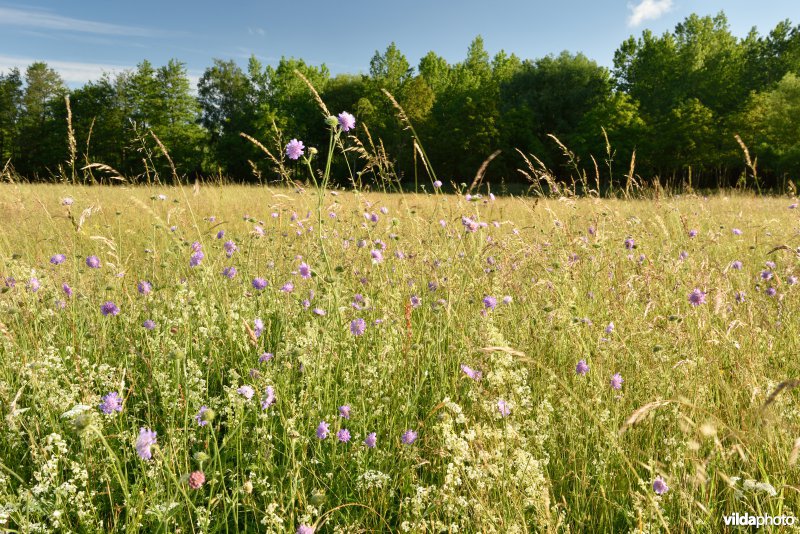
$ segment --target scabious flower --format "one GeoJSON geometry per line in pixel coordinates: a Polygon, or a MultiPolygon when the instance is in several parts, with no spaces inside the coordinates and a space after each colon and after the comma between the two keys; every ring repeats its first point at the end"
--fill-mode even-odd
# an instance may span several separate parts
{"type": "Polygon", "coordinates": [[[634,239],[629,237],[625,239],[624,244],[625,248],[629,250],[631,250],[635,247],[635,243],[634,239]]]}
{"type": "Polygon", "coordinates": [[[137,285],[137,289],[140,294],[143,295],[147,295],[151,293],[152,289],[152,285],[150,282],[146,281],[139,281],[137,285]]]}
{"type": "Polygon", "coordinates": [[[773,287],[769,287],[766,291],[766,295],[772,297],[776,295],[777,294],[777,290],[773,287]]]}
{"type": "Polygon", "coordinates": [[[62,289],[65,294],[68,298],[72,297],[73,294],[73,290],[65,281],[62,285],[62,289]]]}
{"type": "Polygon", "coordinates": [[[229,279],[233,279],[236,275],[238,270],[234,267],[230,266],[231,267],[225,267],[222,272],[222,275],[228,278],[229,279]]]}
{"type": "Polygon", "coordinates": [[[733,234],[738,236],[743,234],[742,230],[741,230],[737,228],[733,228],[732,231],[733,234]]]}
{"type": "Polygon", "coordinates": [[[580,359],[576,366],[576,374],[581,375],[586,375],[589,371],[589,367],[587,363],[584,359],[580,359]]]}
{"type": "Polygon", "coordinates": [[[338,122],[343,131],[347,132],[354,128],[356,120],[354,116],[347,112],[343,112],[338,115],[338,122]]]}
{"type": "Polygon", "coordinates": [[[287,157],[293,160],[298,160],[304,153],[304,146],[302,142],[296,139],[292,139],[287,145],[285,150],[287,157]]]}
{"type": "Polygon", "coordinates": [[[150,460],[152,457],[151,447],[156,444],[157,438],[156,439],[157,433],[149,428],[140,427],[140,433],[135,446],[138,455],[141,459],[150,460]]]}
{"type": "Polygon", "coordinates": [[[620,373],[615,373],[612,377],[610,381],[610,385],[612,389],[617,390],[621,390],[624,381],[620,373]]]}
{"type": "Polygon", "coordinates": [[[375,448],[377,439],[376,433],[372,432],[367,435],[364,441],[364,444],[369,448],[375,448]]]}
{"type": "Polygon", "coordinates": [[[414,431],[409,429],[404,433],[402,434],[401,439],[402,443],[406,445],[411,445],[416,441],[418,434],[414,431]]]}
{"type": "Polygon", "coordinates": [[[276,402],[276,395],[273,386],[267,386],[265,390],[265,395],[261,403],[262,410],[266,410],[268,408],[276,402]]]}
{"type": "Polygon", "coordinates": [[[350,330],[353,336],[360,336],[364,334],[366,327],[366,321],[362,318],[357,318],[352,320],[350,324],[350,330]]]}
{"type": "Polygon", "coordinates": [[[770,270],[765,270],[760,273],[761,280],[769,280],[773,278],[773,274],[770,270]]]}
{"type": "Polygon", "coordinates": [[[691,238],[693,238],[697,236],[698,234],[698,230],[694,229],[692,229],[688,232],[688,236],[691,238]]]}
{"type": "Polygon", "coordinates": [[[203,471],[195,471],[190,474],[188,480],[188,484],[192,489],[196,490],[200,488],[205,482],[205,476],[203,471]]]}
{"type": "Polygon", "coordinates": [[[481,380],[482,376],[482,372],[478,370],[473,369],[465,364],[461,364],[460,367],[463,373],[470,378],[476,381],[481,380]]]}
{"type": "Polygon", "coordinates": [[[500,399],[497,403],[498,410],[500,413],[502,417],[507,417],[510,413],[510,408],[506,402],[502,399],[500,399]]]}
{"type": "Polygon", "coordinates": [[[93,255],[86,258],[86,265],[90,268],[96,269],[100,268],[101,264],[100,259],[96,256],[93,255]]]}
{"type": "Polygon", "coordinates": [[[288,282],[287,282],[281,287],[280,291],[287,293],[291,293],[294,289],[294,284],[290,281],[288,282]]]}
{"type": "Polygon", "coordinates": [[[736,260],[731,263],[730,267],[735,270],[741,270],[743,267],[742,261],[736,260]]]}
{"type": "Polygon", "coordinates": [[[745,302],[745,292],[743,291],[736,291],[734,295],[736,302],[740,304],[745,302]]]}
{"type": "Polygon", "coordinates": [[[441,181],[439,180],[435,180],[433,183],[433,187],[436,189],[440,189],[442,186],[443,185],[441,181]]]}
{"type": "Polygon", "coordinates": [[[656,494],[661,495],[665,493],[670,489],[663,479],[659,476],[660,477],[656,477],[653,483],[653,489],[656,494]]]}
{"type": "Polygon", "coordinates": [[[142,326],[146,329],[148,330],[152,330],[156,327],[156,323],[153,320],[149,319],[144,321],[142,326]]]}
{"type": "Polygon", "coordinates": [[[319,316],[324,316],[326,315],[326,311],[320,308],[315,308],[311,311],[315,314],[319,316]]]}
{"type": "Polygon", "coordinates": [[[606,334],[609,334],[613,332],[615,328],[614,322],[610,322],[605,328],[605,330],[604,330],[606,334]]]}
{"type": "Polygon", "coordinates": [[[251,386],[247,385],[243,385],[236,390],[240,395],[244,397],[248,400],[251,400],[254,395],[255,391],[254,390],[251,386]]]}
{"type": "Polygon", "coordinates": [[[341,428],[337,433],[337,438],[340,442],[344,443],[348,442],[351,438],[351,436],[349,430],[345,428],[341,428]]]}
{"type": "Polygon", "coordinates": [[[37,278],[33,277],[29,279],[28,286],[28,287],[31,292],[37,292],[40,288],[41,285],[39,280],[37,278]]]}
{"type": "Polygon", "coordinates": [[[706,299],[706,293],[702,291],[698,288],[695,288],[689,295],[688,299],[691,305],[695,306],[699,306],[701,304],[705,303],[706,299]]]}
{"type": "Polygon", "coordinates": [[[485,309],[495,309],[495,308],[497,304],[497,300],[495,297],[491,296],[486,296],[482,301],[484,305],[485,309]]]}
{"type": "Polygon", "coordinates": [[[66,260],[66,255],[62,254],[56,254],[50,258],[50,263],[54,265],[59,265],[65,262],[66,260]]]}
{"type": "Polygon", "coordinates": [[[329,431],[329,425],[323,419],[319,424],[316,430],[316,434],[319,439],[326,439],[328,435],[329,431]]]}
{"type": "Polygon", "coordinates": [[[259,363],[264,363],[269,361],[274,357],[273,353],[265,352],[260,355],[259,359],[259,363]]]}
{"type": "Polygon", "coordinates": [[[198,250],[191,255],[190,260],[190,267],[195,267],[199,266],[204,258],[204,254],[202,251],[198,250]]]}
{"type": "Polygon", "coordinates": [[[679,258],[682,262],[683,261],[687,259],[689,255],[687,251],[681,251],[681,253],[679,254],[679,258]]]}
{"type": "Polygon", "coordinates": [[[513,298],[512,297],[507,295],[502,299],[502,303],[505,305],[509,305],[513,302],[513,298]]]}
{"type": "Polygon", "coordinates": [[[343,405],[338,408],[338,409],[340,417],[347,419],[350,419],[350,413],[351,407],[348,405],[343,405]]]}
{"type": "Polygon", "coordinates": [[[74,199],[70,197],[66,197],[61,200],[61,204],[65,206],[70,206],[74,203],[74,199]]]}
{"type": "Polygon", "coordinates": [[[416,295],[412,295],[410,299],[410,303],[413,308],[418,308],[421,304],[421,299],[416,295]]]}
{"type": "Polygon", "coordinates": [[[112,301],[107,301],[101,305],[101,313],[105,316],[111,315],[114,316],[118,315],[120,310],[112,301]]]}
{"type": "Polygon", "coordinates": [[[382,262],[383,260],[383,255],[381,251],[379,250],[375,249],[373,250],[372,250],[370,254],[371,254],[373,264],[378,264],[382,262]]]}
{"type": "Polygon", "coordinates": [[[792,275],[790,275],[789,277],[788,275],[787,281],[788,285],[796,285],[798,281],[798,279],[796,276],[792,275]]]}
{"type": "Polygon", "coordinates": [[[266,280],[262,278],[254,278],[252,281],[252,287],[257,290],[264,290],[267,286],[268,284],[266,280]]]}
{"type": "Polygon", "coordinates": [[[105,414],[110,414],[115,411],[120,412],[122,411],[122,399],[116,391],[114,391],[109,393],[101,399],[102,401],[99,406],[99,409],[105,414]]]}
{"type": "Polygon", "coordinates": [[[223,247],[225,251],[228,258],[232,257],[233,253],[238,250],[238,248],[234,241],[230,240],[229,240],[224,243],[223,247]]]}
{"type": "Polygon", "coordinates": [[[305,262],[301,263],[298,269],[300,275],[303,279],[307,279],[311,278],[311,269],[308,264],[307,265],[305,262]]]}
{"type": "Polygon", "coordinates": [[[207,425],[212,418],[208,415],[213,413],[213,411],[209,410],[208,406],[202,405],[195,417],[196,420],[199,426],[203,427],[207,425]]]}
{"type": "Polygon", "coordinates": [[[302,524],[296,529],[296,534],[314,534],[315,530],[314,527],[302,524]]]}

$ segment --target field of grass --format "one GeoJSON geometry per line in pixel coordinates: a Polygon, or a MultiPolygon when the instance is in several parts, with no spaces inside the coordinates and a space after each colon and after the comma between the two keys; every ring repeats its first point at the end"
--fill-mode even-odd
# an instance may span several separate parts
{"type": "Polygon", "coordinates": [[[793,378],[800,376],[798,353],[798,214],[789,198],[694,196],[646,201],[504,198],[366,193],[241,187],[153,188],[1,185],[0,198],[0,529],[22,532],[484,532],[718,532],[726,514],[793,515],[799,513],[800,412],[793,378]]]}

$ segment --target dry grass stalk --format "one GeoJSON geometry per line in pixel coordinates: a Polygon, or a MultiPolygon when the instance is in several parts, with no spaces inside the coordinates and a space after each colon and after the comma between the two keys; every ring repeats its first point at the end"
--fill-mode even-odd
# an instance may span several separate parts
{"type": "Polygon", "coordinates": [[[157,144],[168,161],[170,166],[174,181],[177,183],[181,183],[177,173],[176,168],[173,161],[170,156],[165,146],[151,129],[150,133],[155,140],[157,144]]]}
{"type": "Polygon", "coordinates": [[[309,88],[318,104],[326,117],[331,116],[330,112],[322,99],[319,94],[311,83],[299,70],[295,69],[294,72],[298,77],[302,79],[309,88]]]}
{"type": "Polygon", "coordinates": [[[479,168],[472,183],[468,189],[468,193],[472,193],[473,189],[479,186],[482,181],[485,174],[487,168],[491,161],[497,157],[502,151],[498,149],[492,153],[489,157],[485,159],[479,168]]]}
{"type": "Polygon", "coordinates": [[[673,402],[669,400],[660,400],[651,402],[642,406],[633,412],[625,421],[619,431],[620,436],[627,431],[627,429],[642,421],[648,414],[657,409],[673,402]]]}
{"type": "Polygon", "coordinates": [[[766,409],[769,406],[774,403],[779,395],[784,391],[790,391],[797,387],[800,383],[800,379],[795,378],[793,379],[788,379],[778,384],[776,388],[771,392],[762,406],[762,410],[766,409]]]}

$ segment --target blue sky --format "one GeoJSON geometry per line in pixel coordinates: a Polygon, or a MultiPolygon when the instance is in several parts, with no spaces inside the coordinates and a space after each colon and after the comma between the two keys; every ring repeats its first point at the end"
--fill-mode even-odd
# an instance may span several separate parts
{"type": "Polygon", "coordinates": [[[755,25],[763,35],[785,18],[800,24],[800,0],[679,0],[545,1],[431,0],[323,2],[310,0],[304,2],[179,0],[126,2],[111,0],[39,0],[11,3],[0,0],[0,72],[14,66],[22,68],[34,60],[47,61],[73,86],[98,77],[102,71],[116,71],[133,67],[145,57],[158,66],[175,57],[185,62],[192,78],[198,78],[214,58],[235,59],[243,64],[252,53],[266,63],[276,63],[281,56],[298,57],[315,64],[326,63],[333,74],[367,72],[371,56],[394,40],[413,65],[430,49],[452,62],[461,61],[471,40],[480,33],[491,55],[502,49],[525,58],[536,58],[564,50],[579,51],[610,68],[614,51],[624,39],[647,28],[661,34],[693,12],[703,15],[726,11],[733,33],[742,37],[755,25]]]}

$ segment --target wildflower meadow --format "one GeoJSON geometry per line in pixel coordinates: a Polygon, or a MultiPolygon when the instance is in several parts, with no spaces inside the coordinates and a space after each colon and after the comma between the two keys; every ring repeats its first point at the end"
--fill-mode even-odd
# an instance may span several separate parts
{"type": "MultiPolygon", "coordinates": [[[[719,532],[728,513],[796,515],[800,409],[796,405],[798,330],[798,212],[792,199],[738,193],[645,199],[495,197],[489,191],[444,195],[435,183],[417,194],[334,189],[317,186],[131,187],[5,184],[0,189],[0,523],[10,532],[719,532]]],[[[292,139],[286,153],[300,158],[306,147],[292,139]]]]}

